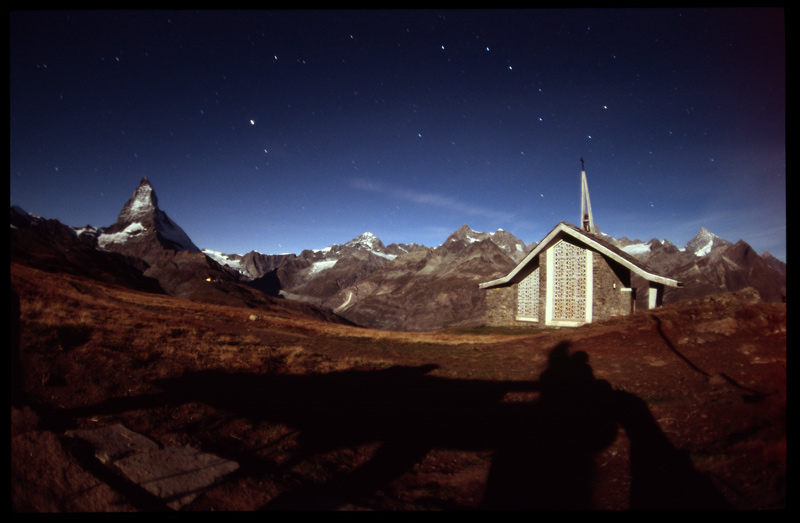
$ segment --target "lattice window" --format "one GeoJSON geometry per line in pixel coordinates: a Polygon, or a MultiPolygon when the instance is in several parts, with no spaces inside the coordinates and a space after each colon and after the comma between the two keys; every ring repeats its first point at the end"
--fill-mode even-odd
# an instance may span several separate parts
{"type": "Polygon", "coordinates": [[[522,318],[538,320],[539,302],[539,268],[537,267],[534,271],[518,284],[518,302],[517,317],[522,318]]]}
{"type": "Polygon", "coordinates": [[[553,318],[559,320],[581,320],[585,319],[586,303],[586,255],[584,250],[580,247],[561,240],[549,251],[553,258],[553,318]]]}

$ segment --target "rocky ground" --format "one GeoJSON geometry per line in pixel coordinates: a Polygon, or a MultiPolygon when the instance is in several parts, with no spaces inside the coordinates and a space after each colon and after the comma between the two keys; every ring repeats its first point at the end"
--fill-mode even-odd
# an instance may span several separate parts
{"type": "Polygon", "coordinates": [[[679,508],[785,509],[786,483],[786,305],[762,303],[749,291],[700,299],[580,328],[542,331],[477,328],[413,334],[363,329],[230,307],[195,304],[167,297],[143,295],[66,276],[48,275],[12,266],[12,287],[19,297],[22,392],[11,399],[12,511],[25,512],[247,511],[276,509],[401,510],[584,508],[589,509],[679,508]]]}

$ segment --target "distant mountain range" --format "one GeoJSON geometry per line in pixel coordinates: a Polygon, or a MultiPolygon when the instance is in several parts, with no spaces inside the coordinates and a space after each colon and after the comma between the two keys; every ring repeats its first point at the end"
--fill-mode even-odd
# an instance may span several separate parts
{"type": "MultiPolygon", "coordinates": [[[[682,288],[665,288],[664,304],[710,295],[740,290],[747,287],[753,287],[758,291],[763,301],[772,302],[784,301],[786,294],[786,265],[766,251],[759,256],[743,239],[733,243],[717,236],[702,227],[697,235],[688,242],[684,248],[680,249],[668,241],[653,239],[647,242],[631,241],[626,238],[618,240],[605,236],[613,243],[660,273],[684,283],[682,288]]],[[[642,297],[645,293],[639,292],[637,296],[642,297]]],[[[645,303],[637,303],[638,308],[645,303]]]]}
{"type": "Polygon", "coordinates": [[[54,273],[64,273],[83,276],[141,291],[166,294],[184,299],[226,305],[268,309],[293,315],[344,323],[350,323],[327,310],[302,302],[280,299],[261,292],[245,282],[238,273],[214,261],[199,250],[180,227],[158,208],[157,200],[148,180],[144,178],[114,224],[104,228],[67,226],[55,220],[38,217],[12,205],[10,215],[11,261],[54,273]]]}
{"type": "MultiPolygon", "coordinates": [[[[432,330],[447,327],[481,325],[485,309],[484,295],[478,284],[508,274],[537,244],[526,245],[508,231],[476,232],[464,224],[436,248],[417,244],[386,244],[368,232],[346,243],[294,254],[264,254],[254,251],[241,255],[199,249],[179,226],[160,209],[150,181],[144,178],[111,226],[74,228],[27,213],[18,207],[11,207],[12,260],[54,272],[71,272],[149,292],[162,292],[184,299],[253,307],[289,308],[320,319],[350,322],[367,327],[397,330],[432,330]]],[[[669,288],[664,297],[665,303],[754,287],[765,302],[786,300],[786,265],[766,252],[760,256],[743,240],[734,244],[703,229],[682,250],[668,241],[616,239],[599,232],[604,238],[665,276],[685,282],[681,289],[669,288]]]]}

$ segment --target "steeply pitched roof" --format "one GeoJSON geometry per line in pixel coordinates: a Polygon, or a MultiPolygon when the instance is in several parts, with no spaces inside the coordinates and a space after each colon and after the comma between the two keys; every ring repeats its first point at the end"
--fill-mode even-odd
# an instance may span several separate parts
{"type": "Polygon", "coordinates": [[[589,233],[567,222],[560,222],[508,275],[492,281],[480,284],[479,287],[485,289],[517,282],[523,278],[518,276],[521,270],[537,257],[540,252],[547,248],[561,232],[568,235],[614,260],[647,280],[652,282],[675,287],[682,287],[682,282],[659,275],[652,269],[604,239],[589,233]]]}

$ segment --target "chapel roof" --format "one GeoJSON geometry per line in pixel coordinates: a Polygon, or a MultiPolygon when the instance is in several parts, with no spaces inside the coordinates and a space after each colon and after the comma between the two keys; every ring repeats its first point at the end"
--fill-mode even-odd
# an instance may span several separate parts
{"type": "Polygon", "coordinates": [[[609,257],[645,279],[652,282],[675,287],[682,287],[682,282],[658,274],[651,268],[598,235],[592,234],[566,222],[560,222],[515,268],[504,277],[478,285],[483,289],[492,288],[512,283],[516,283],[524,277],[520,272],[542,252],[551,246],[559,234],[565,234],[609,257]]]}

